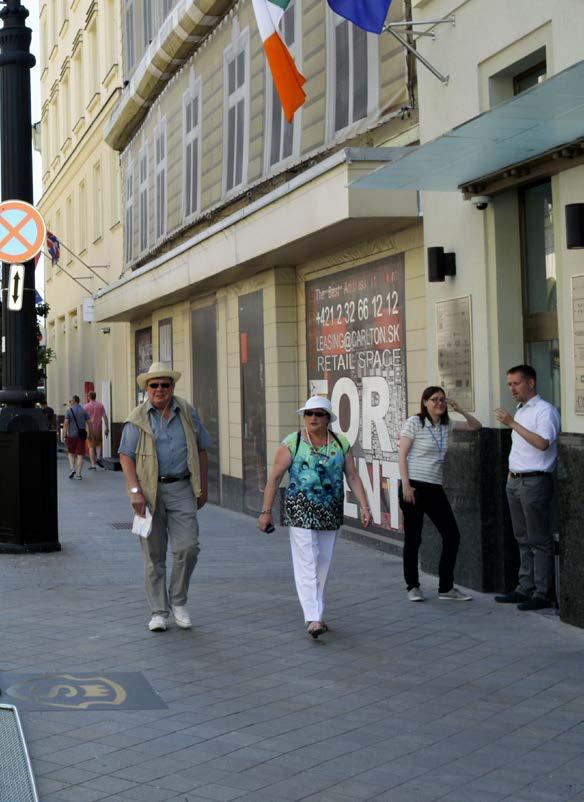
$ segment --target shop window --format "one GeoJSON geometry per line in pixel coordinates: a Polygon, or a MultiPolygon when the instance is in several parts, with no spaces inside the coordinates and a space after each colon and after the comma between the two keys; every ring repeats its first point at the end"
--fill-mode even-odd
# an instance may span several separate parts
{"type": "Polygon", "coordinates": [[[225,106],[224,111],[224,153],[223,170],[224,174],[223,189],[227,193],[245,183],[247,176],[249,113],[249,35],[247,29],[238,38],[235,43],[229,46],[224,53],[225,106]]]}
{"type": "MultiPolygon", "coordinates": [[[[273,82],[270,70],[266,67],[267,80],[266,85],[266,121],[267,134],[266,141],[266,172],[275,165],[284,162],[298,153],[300,129],[299,112],[294,116],[292,124],[288,122],[283,112],[279,98],[273,82]]],[[[300,0],[292,0],[281,19],[280,28],[280,34],[297,66],[300,70],[301,19],[300,12],[300,0]]]]}
{"type": "Polygon", "coordinates": [[[159,321],[159,361],[163,363],[166,368],[172,370],[173,366],[173,346],[172,319],[167,319],[159,321]]]}
{"type": "Polygon", "coordinates": [[[167,202],[166,171],[167,173],[166,140],[167,135],[166,128],[166,121],[162,120],[157,127],[155,135],[155,164],[156,186],[156,238],[158,239],[166,232],[167,202]]]}
{"type": "Polygon", "coordinates": [[[140,251],[142,252],[146,250],[148,246],[148,145],[145,144],[140,154],[139,161],[139,223],[140,251]]]}
{"type": "Polygon", "coordinates": [[[200,183],[200,110],[201,92],[200,81],[198,81],[185,93],[183,102],[184,116],[184,213],[187,218],[199,209],[200,183]]]}
{"type": "Polygon", "coordinates": [[[333,136],[353,124],[364,118],[377,107],[379,89],[378,36],[368,33],[339,16],[327,8],[327,114],[329,135],[333,136]]]}

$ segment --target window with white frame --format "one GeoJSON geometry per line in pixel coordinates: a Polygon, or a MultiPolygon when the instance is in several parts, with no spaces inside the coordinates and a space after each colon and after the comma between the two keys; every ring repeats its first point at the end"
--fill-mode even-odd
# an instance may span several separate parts
{"type": "Polygon", "coordinates": [[[133,256],[133,173],[131,164],[126,171],[125,182],[125,235],[126,239],[125,244],[125,259],[127,263],[131,261],[133,256]]]}
{"type": "Polygon", "coordinates": [[[83,180],[79,185],[79,247],[81,254],[85,251],[87,247],[87,192],[85,180],[83,180]]]}
{"type": "Polygon", "coordinates": [[[73,254],[71,253],[75,248],[75,243],[73,229],[72,195],[68,195],[66,199],[65,208],[65,229],[66,243],[69,249],[67,252],[67,266],[73,262],[73,254]]]}
{"type": "Polygon", "coordinates": [[[200,167],[200,110],[201,92],[200,81],[196,81],[183,96],[184,142],[184,213],[187,218],[199,209],[200,167]]]}
{"type": "Polygon", "coordinates": [[[159,321],[159,361],[168,369],[172,370],[173,366],[173,346],[172,319],[170,318],[159,321]]]}
{"type": "Polygon", "coordinates": [[[368,33],[327,9],[327,61],[328,69],[327,92],[327,112],[329,136],[332,136],[367,116],[375,110],[378,104],[379,90],[378,36],[368,33]]]}
{"type": "Polygon", "coordinates": [[[140,152],[139,161],[139,227],[140,251],[146,250],[148,246],[148,144],[146,143],[140,152]]]}
{"type": "Polygon", "coordinates": [[[158,239],[166,232],[167,204],[167,189],[166,185],[167,163],[167,153],[166,142],[167,136],[166,125],[166,121],[162,120],[156,128],[155,139],[155,165],[156,187],[156,238],[158,239]]]}
{"type": "Polygon", "coordinates": [[[144,46],[146,49],[154,37],[154,17],[153,0],[144,0],[143,5],[143,26],[144,46]]]}
{"type": "MultiPolygon", "coordinates": [[[[292,123],[288,122],[285,116],[269,68],[266,64],[267,75],[266,120],[267,135],[266,140],[265,168],[268,172],[274,165],[287,160],[298,153],[299,144],[300,124],[297,113],[292,123]]],[[[280,26],[280,34],[297,66],[300,70],[300,56],[301,34],[300,0],[292,0],[281,19],[280,26]]]]}
{"type": "Polygon", "coordinates": [[[129,73],[134,65],[135,57],[134,28],[134,0],[126,0],[125,7],[125,31],[126,53],[126,64],[127,72],[129,73]]]}
{"type": "Polygon", "coordinates": [[[101,161],[97,161],[93,167],[93,223],[94,227],[93,238],[96,241],[103,236],[103,195],[102,178],[101,161]]]}
{"type": "Polygon", "coordinates": [[[227,193],[245,183],[247,179],[248,144],[249,136],[249,33],[247,29],[224,52],[224,83],[225,87],[224,132],[223,190],[227,193]]]}

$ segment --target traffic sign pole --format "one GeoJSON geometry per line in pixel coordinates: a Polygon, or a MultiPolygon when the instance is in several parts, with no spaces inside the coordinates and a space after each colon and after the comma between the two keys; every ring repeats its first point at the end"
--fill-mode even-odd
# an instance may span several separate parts
{"type": "MultiPolygon", "coordinates": [[[[3,260],[2,273],[2,386],[0,390],[0,508],[0,552],[47,551],[61,550],[58,540],[56,483],[56,435],[49,431],[46,418],[36,404],[43,395],[37,391],[37,356],[34,258],[23,245],[23,256],[11,260],[24,263],[23,279],[18,288],[22,295],[20,311],[9,309],[8,296],[11,286],[11,266],[3,260]]],[[[2,202],[12,199],[33,204],[30,71],[36,60],[30,52],[31,30],[25,25],[29,13],[19,0],[5,0],[0,15],[3,26],[0,30],[0,130],[2,202]]],[[[27,237],[17,219],[13,217],[14,238],[27,237]]],[[[7,257],[1,245],[9,232],[0,225],[0,259],[7,257]]]]}

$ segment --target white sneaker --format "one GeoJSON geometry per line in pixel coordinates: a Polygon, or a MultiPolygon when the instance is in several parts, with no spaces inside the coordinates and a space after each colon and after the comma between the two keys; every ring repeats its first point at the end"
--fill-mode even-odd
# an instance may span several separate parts
{"type": "Polygon", "coordinates": [[[438,592],[438,598],[444,600],[464,601],[468,601],[472,600],[472,596],[463,594],[454,586],[450,591],[442,593],[438,592]]]}
{"type": "Polygon", "coordinates": [[[425,598],[420,588],[415,586],[408,591],[408,599],[412,602],[424,602],[425,598]]]}
{"type": "Polygon", "coordinates": [[[156,614],[152,616],[148,626],[150,631],[166,631],[167,627],[167,622],[165,617],[156,614]]]}
{"type": "Polygon", "coordinates": [[[192,627],[192,624],[190,616],[185,606],[170,606],[177,626],[184,629],[188,629],[192,627]]]}

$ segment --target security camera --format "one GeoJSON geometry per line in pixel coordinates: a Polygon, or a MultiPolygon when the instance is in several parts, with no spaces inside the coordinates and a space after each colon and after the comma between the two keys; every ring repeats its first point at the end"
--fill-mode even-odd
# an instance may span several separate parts
{"type": "Polygon", "coordinates": [[[102,334],[110,334],[111,329],[109,328],[111,327],[101,327],[100,330],[102,334]]]}
{"type": "Polygon", "coordinates": [[[491,200],[490,196],[471,196],[471,201],[478,210],[483,211],[487,208],[491,200]]]}

